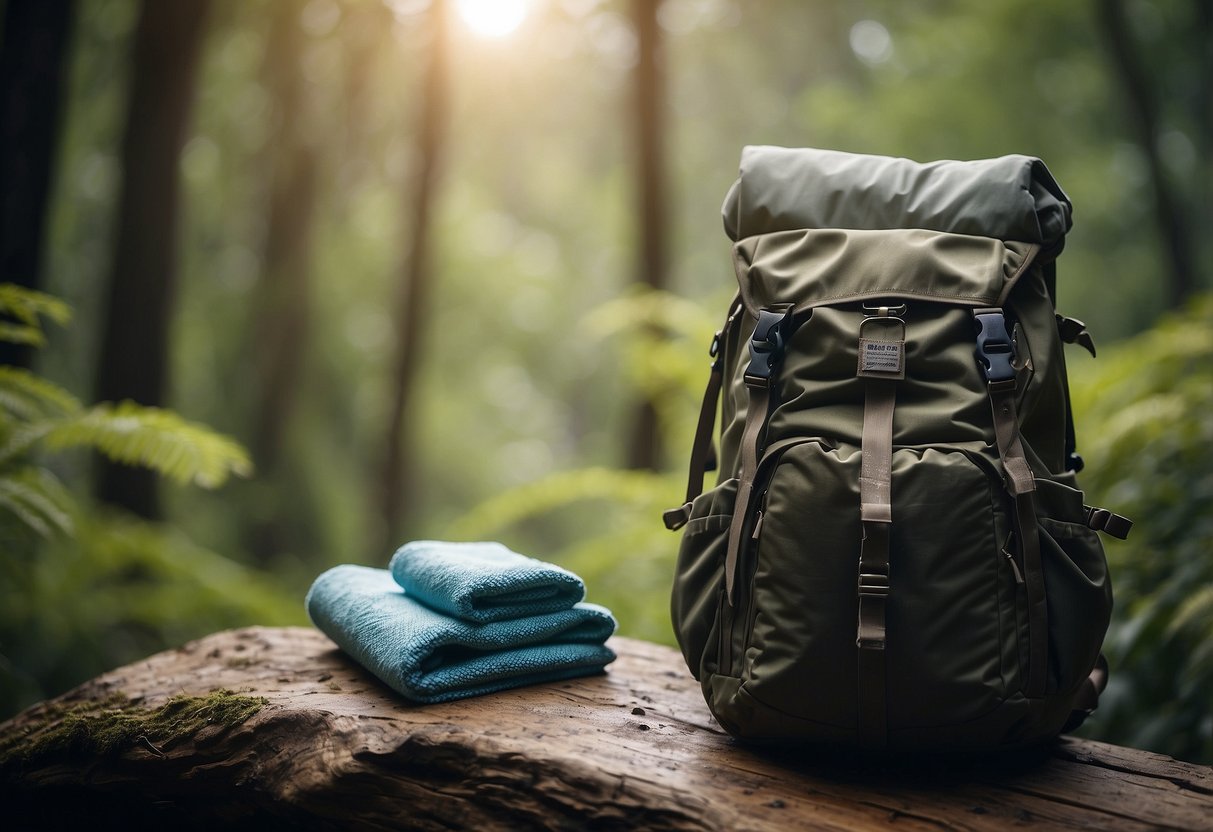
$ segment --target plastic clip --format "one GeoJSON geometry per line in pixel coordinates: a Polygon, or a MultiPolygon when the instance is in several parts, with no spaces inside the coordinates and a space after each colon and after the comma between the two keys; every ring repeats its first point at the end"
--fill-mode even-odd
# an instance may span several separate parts
{"type": "Polygon", "coordinates": [[[1004,313],[998,309],[979,309],[974,312],[974,318],[977,328],[976,347],[975,354],[987,381],[992,384],[1015,380],[1015,371],[1013,365],[1014,352],[1011,337],[1007,327],[1004,313]]]}
{"type": "Polygon", "coordinates": [[[744,374],[745,385],[753,387],[769,387],[771,374],[782,358],[791,323],[793,307],[788,304],[777,307],[760,310],[758,322],[750,340],[750,362],[744,374]]]}

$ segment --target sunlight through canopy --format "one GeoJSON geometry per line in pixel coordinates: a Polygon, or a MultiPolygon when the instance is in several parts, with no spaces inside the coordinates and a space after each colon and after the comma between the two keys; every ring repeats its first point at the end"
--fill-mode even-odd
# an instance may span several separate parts
{"type": "Polygon", "coordinates": [[[482,37],[497,38],[505,37],[516,30],[523,22],[527,14],[529,5],[528,0],[457,0],[456,6],[460,17],[472,32],[482,37]]]}

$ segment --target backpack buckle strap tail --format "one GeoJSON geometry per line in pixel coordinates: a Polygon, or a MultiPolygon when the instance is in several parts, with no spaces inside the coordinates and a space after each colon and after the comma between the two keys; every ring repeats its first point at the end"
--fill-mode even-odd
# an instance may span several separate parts
{"type": "Polygon", "coordinates": [[[1029,634],[1028,673],[1023,693],[1029,698],[1039,698],[1045,695],[1048,642],[1048,624],[1046,595],[1035,509],[1035,478],[1026,457],[1021,438],[1017,413],[1013,347],[1003,310],[995,308],[973,310],[977,332],[976,357],[986,378],[996,442],[1014,507],[1017,539],[1028,602],[1029,634]]]}
{"type": "Polygon", "coordinates": [[[1089,506],[1084,506],[1084,522],[1091,529],[1104,532],[1122,540],[1127,539],[1134,522],[1123,516],[1114,513],[1107,509],[1089,506]]]}
{"type": "Polygon", "coordinates": [[[886,635],[886,604],[890,589],[891,480],[893,420],[897,388],[895,380],[869,377],[865,380],[865,401],[861,445],[860,491],[862,536],[858,568],[858,596],[857,647],[858,733],[860,742],[866,747],[881,748],[887,744],[887,699],[885,657],[886,635]]]}
{"type": "Polygon", "coordinates": [[[1059,314],[1055,315],[1057,323],[1059,336],[1065,344],[1076,344],[1087,350],[1093,358],[1096,357],[1096,347],[1093,339],[1084,322],[1059,314]]]}

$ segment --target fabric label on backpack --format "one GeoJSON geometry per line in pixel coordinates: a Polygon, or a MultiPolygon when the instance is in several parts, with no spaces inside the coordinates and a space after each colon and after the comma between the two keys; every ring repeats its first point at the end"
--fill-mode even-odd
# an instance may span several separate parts
{"type": "Polygon", "coordinates": [[[861,338],[859,344],[859,359],[858,376],[865,377],[893,378],[900,379],[904,378],[904,340],[892,341],[861,338]]]}

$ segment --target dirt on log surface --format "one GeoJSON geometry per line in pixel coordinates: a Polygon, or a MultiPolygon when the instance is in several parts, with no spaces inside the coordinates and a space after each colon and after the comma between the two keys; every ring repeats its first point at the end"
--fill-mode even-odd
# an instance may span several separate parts
{"type": "Polygon", "coordinates": [[[711,719],[676,650],[618,637],[610,642],[620,656],[606,674],[437,705],[413,706],[382,685],[311,628],[254,628],[216,634],[111,672],[0,725],[0,789],[11,828],[170,824],[175,828],[446,829],[967,829],[1036,828],[1126,830],[1170,828],[1213,830],[1213,769],[1146,752],[1068,738],[1041,752],[992,762],[839,758],[811,752],[765,752],[735,744],[711,719]]]}

